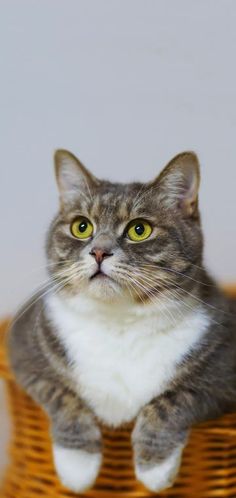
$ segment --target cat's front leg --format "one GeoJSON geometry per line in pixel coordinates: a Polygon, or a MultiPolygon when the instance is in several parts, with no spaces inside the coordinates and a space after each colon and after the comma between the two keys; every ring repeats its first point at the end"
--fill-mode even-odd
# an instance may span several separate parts
{"type": "Polygon", "coordinates": [[[102,463],[101,438],[101,432],[95,421],[93,414],[84,406],[80,403],[79,409],[75,415],[74,410],[70,411],[70,406],[67,406],[66,412],[58,416],[53,415],[52,424],[53,454],[55,467],[58,475],[62,483],[71,490],[75,492],[81,492],[93,486],[99,472],[102,463]]]}
{"type": "Polygon", "coordinates": [[[99,472],[102,461],[102,437],[100,429],[93,413],[76,393],[65,385],[61,383],[59,378],[55,378],[51,373],[50,377],[48,368],[48,375],[43,377],[31,377],[28,373],[28,379],[31,379],[27,386],[25,381],[24,383],[28,393],[44,408],[50,418],[53,449],[52,449],[54,460],[55,468],[61,481],[66,487],[75,492],[81,492],[93,486],[99,472]]]}
{"type": "Polygon", "coordinates": [[[161,399],[144,407],[138,415],[132,436],[132,440],[134,452],[135,470],[136,476],[150,491],[159,492],[173,485],[180,467],[183,448],[185,447],[188,435],[188,431],[182,429],[171,420],[173,414],[167,410],[164,411],[161,399]]]}
{"type": "Polygon", "coordinates": [[[93,485],[99,472],[102,460],[102,439],[100,430],[94,415],[69,383],[67,377],[67,363],[63,359],[63,353],[54,335],[51,339],[52,345],[50,350],[49,346],[50,328],[45,325],[39,329],[36,337],[32,334],[30,326],[25,329],[18,319],[10,331],[9,350],[10,363],[18,382],[26,391],[46,412],[50,418],[53,443],[53,453],[55,465],[59,478],[66,487],[76,492],[81,492],[93,485]],[[53,362],[64,375],[59,376],[52,367],[53,362]]]}

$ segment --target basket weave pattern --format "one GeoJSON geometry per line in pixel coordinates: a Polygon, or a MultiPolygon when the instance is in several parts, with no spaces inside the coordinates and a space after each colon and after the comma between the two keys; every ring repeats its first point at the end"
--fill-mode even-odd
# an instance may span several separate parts
{"type": "MultiPolygon", "coordinates": [[[[45,414],[15,383],[7,364],[6,353],[6,322],[0,329],[0,376],[6,380],[10,411],[13,423],[13,431],[10,449],[10,459],[11,463],[7,470],[0,492],[0,498],[34,498],[38,497],[51,498],[73,498],[77,496],[62,486],[54,471],[52,458],[49,422],[45,414]]],[[[175,498],[219,498],[223,497],[236,498],[236,413],[222,418],[216,421],[202,425],[192,431],[188,445],[184,452],[183,460],[180,474],[174,487],[155,496],[175,498]]],[[[117,430],[103,429],[104,443],[104,454],[103,465],[98,479],[94,488],[78,496],[98,498],[136,498],[143,498],[156,495],[147,490],[135,480],[130,439],[131,426],[127,426],[117,430]]]]}

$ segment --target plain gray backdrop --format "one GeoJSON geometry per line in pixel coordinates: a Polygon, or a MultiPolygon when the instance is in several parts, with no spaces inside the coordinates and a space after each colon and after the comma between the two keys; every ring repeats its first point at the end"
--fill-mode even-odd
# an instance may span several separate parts
{"type": "Polygon", "coordinates": [[[235,61],[236,39],[236,2],[232,0],[8,0],[0,2],[0,90],[1,150],[0,210],[1,226],[0,311],[1,315],[11,312],[44,280],[44,232],[57,208],[57,194],[53,174],[52,154],[56,147],[70,148],[98,176],[124,181],[135,179],[147,180],[155,176],[172,156],[185,149],[192,149],[199,153],[202,167],[201,205],[206,244],[204,257],[212,271],[221,282],[236,281],[235,189],[236,185],[236,74],[235,61]]]}

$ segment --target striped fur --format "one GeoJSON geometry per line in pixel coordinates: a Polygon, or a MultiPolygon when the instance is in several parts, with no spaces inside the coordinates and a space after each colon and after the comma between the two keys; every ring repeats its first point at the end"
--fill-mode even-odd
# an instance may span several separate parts
{"type": "Polygon", "coordinates": [[[49,285],[44,295],[35,296],[19,311],[11,327],[9,345],[10,360],[18,381],[37,402],[44,407],[50,418],[56,468],[62,481],[72,490],[81,491],[93,484],[99,471],[102,458],[101,422],[116,426],[131,420],[135,421],[132,438],[136,476],[150,489],[157,492],[171,485],[177,474],[181,459],[181,454],[192,426],[197,423],[236,409],[236,374],[235,303],[225,298],[203,265],[203,240],[198,206],[199,166],[196,155],[189,152],[176,156],[154,181],[144,184],[139,183],[121,184],[98,180],[68,151],[58,151],[55,157],[56,173],[60,196],[60,208],[48,231],[46,245],[49,285]],[[136,244],[127,236],[127,227],[132,220],[141,218],[149,222],[152,227],[150,238],[136,244]],[[84,216],[92,222],[94,228],[92,236],[84,240],[75,239],[70,230],[71,223],[79,216],[84,216]],[[106,255],[99,264],[94,256],[96,250],[106,255]]]}

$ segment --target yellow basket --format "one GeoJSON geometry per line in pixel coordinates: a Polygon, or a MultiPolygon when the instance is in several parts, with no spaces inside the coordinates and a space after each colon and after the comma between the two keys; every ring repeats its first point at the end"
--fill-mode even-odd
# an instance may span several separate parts
{"type": "MultiPolygon", "coordinates": [[[[41,409],[17,386],[7,364],[6,348],[7,322],[0,327],[0,376],[6,380],[10,411],[13,423],[13,432],[9,450],[10,454],[10,462],[0,492],[0,498],[73,498],[77,496],[62,486],[56,475],[53,465],[48,419],[41,409]]],[[[219,498],[223,497],[236,498],[236,413],[210,423],[204,424],[193,430],[187,447],[184,452],[183,461],[180,474],[174,487],[155,496],[175,498],[219,498]]],[[[130,438],[131,427],[127,426],[117,430],[103,429],[104,441],[104,456],[103,465],[98,479],[94,488],[78,496],[98,498],[143,498],[155,495],[144,488],[141,484],[136,481],[134,476],[130,438]]]]}

